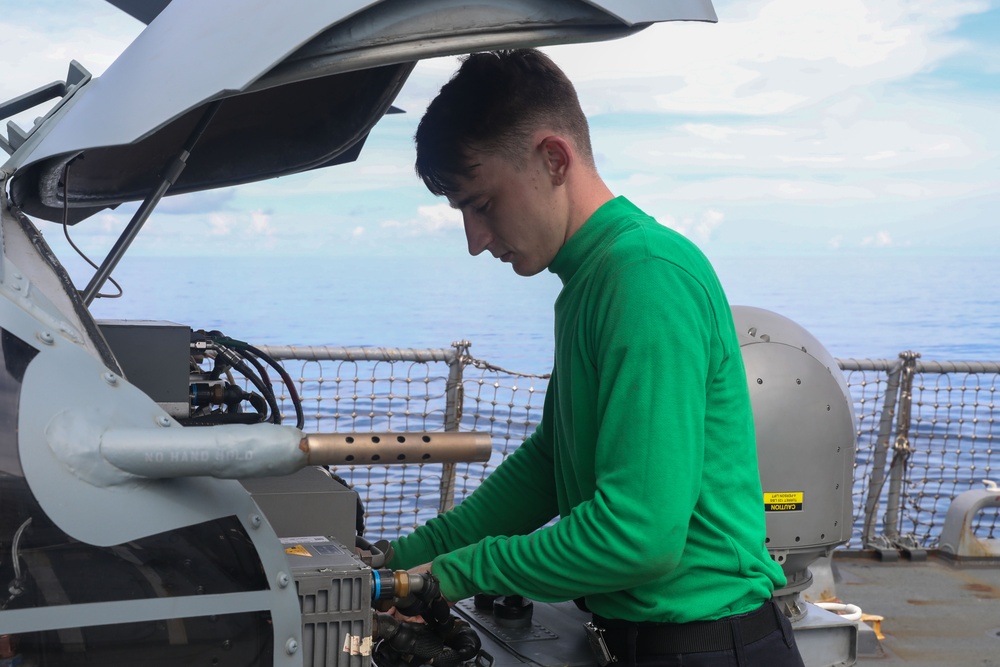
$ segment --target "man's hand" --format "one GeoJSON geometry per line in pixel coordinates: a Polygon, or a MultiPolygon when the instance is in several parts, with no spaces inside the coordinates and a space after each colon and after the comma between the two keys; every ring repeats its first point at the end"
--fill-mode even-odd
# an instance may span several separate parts
{"type": "Polygon", "coordinates": [[[411,617],[422,616],[424,621],[431,624],[438,624],[444,622],[450,615],[451,604],[441,595],[439,580],[431,572],[431,564],[427,563],[407,571],[409,578],[409,593],[405,597],[394,599],[396,613],[411,617]]]}
{"type": "MultiPolygon", "coordinates": [[[[385,611],[398,621],[413,623],[426,623],[422,614],[415,614],[411,613],[422,607],[424,602],[428,602],[423,594],[416,595],[411,592],[407,597],[394,599],[395,604],[385,611]],[[405,611],[400,611],[399,606],[403,607],[405,611]]],[[[408,575],[425,580],[429,579],[426,575],[431,575],[432,562],[428,562],[405,571],[408,575]]]]}
{"type": "Polygon", "coordinates": [[[407,570],[408,573],[413,574],[419,574],[430,573],[432,568],[432,562],[428,562],[423,564],[407,570]]]}

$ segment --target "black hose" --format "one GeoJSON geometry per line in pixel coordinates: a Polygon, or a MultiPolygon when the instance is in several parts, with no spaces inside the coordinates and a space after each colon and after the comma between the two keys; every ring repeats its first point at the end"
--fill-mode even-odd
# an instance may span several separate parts
{"type": "MultiPolygon", "coordinates": [[[[254,373],[243,359],[234,351],[214,341],[213,344],[220,353],[224,354],[224,362],[239,372],[251,382],[266,399],[269,389],[262,380],[254,373]]],[[[278,421],[274,423],[280,423],[280,415],[278,412],[276,403],[273,399],[268,402],[268,404],[277,417],[278,421]]],[[[273,398],[273,391],[271,395],[273,398]]]]}
{"type": "Polygon", "coordinates": [[[304,415],[301,401],[297,391],[291,378],[281,364],[268,355],[252,345],[247,344],[246,348],[252,353],[262,359],[276,370],[284,383],[294,407],[296,416],[296,427],[301,430],[304,426],[304,415]]]}
{"type": "Polygon", "coordinates": [[[280,424],[282,419],[280,409],[273,391],[273,387],[266,369],[255,356],[247,351],[234,348],[232,351],[246,361],[253,365],[262,381],[262,387],[261,392],[271,409],[272,416],[271,421],[276,424],[280,424]]]}

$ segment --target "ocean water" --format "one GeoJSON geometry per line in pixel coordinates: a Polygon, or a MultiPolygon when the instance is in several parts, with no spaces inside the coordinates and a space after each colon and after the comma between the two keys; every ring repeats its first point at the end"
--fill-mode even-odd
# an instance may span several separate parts
{"type": "MultiPolygon", "coordinates": [[[[125,257],[114,274],[125,290],[121,299],[98,299],[91,310],[100,318],[171,320],[197,328],[218,329],[230,336],[259,344],[419,347],[448,347],[454,340],[470,340],[474,356],[523,372],[548,372],[552,357],[552,304],[561,286],[558,278],[548,272],[525,279],[490,257],[388,257],[384,258],[302,257],[125,257]]],[[[819,339],[836,358],[894,358],[905,349],[920,352],[923,359],[1000,361],[1000,262],[993,258],[855,256],[851,257],[714,258],[713,263],[732,303],[766,308],[794,320],[819,339]]],[[[64,258],[73,278],[83,286],[91,275],[76,260],[64,258]]]]}

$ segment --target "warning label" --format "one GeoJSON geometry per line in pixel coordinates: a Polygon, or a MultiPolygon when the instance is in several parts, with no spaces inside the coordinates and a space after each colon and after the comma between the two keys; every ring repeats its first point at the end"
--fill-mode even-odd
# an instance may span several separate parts
{"type": "Polygon", "coordinates": [[[309,557],[312,557],[312,554],[303,546],[301,544],[291,547],[287,547],[285,550],[286,554],[309,557]]]}
{"type": "Polygon", "coordinates": [[[799,511],[803,510],[803,504],[804,492],[764,492],[764,501],[765,511],[770,512],[799,511]]]}

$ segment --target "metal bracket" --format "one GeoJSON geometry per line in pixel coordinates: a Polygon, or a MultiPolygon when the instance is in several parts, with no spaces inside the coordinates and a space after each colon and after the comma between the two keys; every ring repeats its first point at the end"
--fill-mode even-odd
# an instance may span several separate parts
{"type": "MultiPolygon", "coordinates": [[[[75,60],[70,62],[66,80],[53,82],[0,104],[0,119],[4,119],[30,109],[52,99],[65,98],[92,77],[91,73],[75,60]]],[[[34,129],[26,131],[10,120],[7,125],[8,136],[6,140],[0,137],[0,148],[11,155],[24,144],[34,129]]]]}
{"type": "Polygon", "coordinates": [[[1000,558],[1000,540],[981,540],[975,534],[973,528],[973,520],[978,513],[987,508],[1000,508],[1000,490],[989,480],[984,480],[988,488],[965,491],[954,498],[949,507],[939,539],[940,550],[948,555],[959,558],[963,557],[1000,558]]]}

